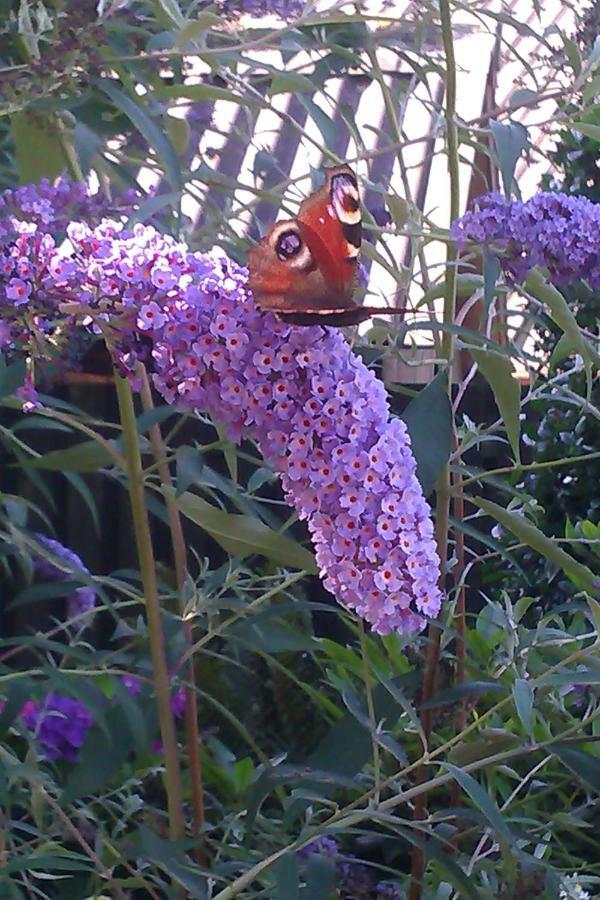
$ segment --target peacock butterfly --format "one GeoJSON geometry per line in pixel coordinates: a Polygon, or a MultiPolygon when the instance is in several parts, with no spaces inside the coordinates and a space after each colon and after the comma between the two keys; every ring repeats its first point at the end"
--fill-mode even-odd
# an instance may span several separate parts
{"type": "Polygon", "coordinates": [[[289,323],[300,325],[322,324],[339,326],[356,324],[376,315],[407,312],[402,308],[379,308],[359,305],[353,299],[357,281],[362,232],[359,192],[355,172],[346,164],[325,169],[325,184],[303,201],[296,218],[276,222],[259,244],[248,252],[249,284],[259,309],[272,311],[289,323]]]}

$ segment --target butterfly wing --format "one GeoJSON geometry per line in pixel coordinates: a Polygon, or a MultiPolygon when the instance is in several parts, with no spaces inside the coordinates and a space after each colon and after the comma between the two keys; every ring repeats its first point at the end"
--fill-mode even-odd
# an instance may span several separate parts
{"type": "Polygon", "coordinates": [[[324,316],[331,316],[338,312],[356,308],[352,298],[356,281],[361,235],[360,207],[356,179],[351,169],[345,165],[327,169],[325,185],[302,203],[297,219],[277,222],[258,245],[250,250],[248,256],[249,284],[259,308],[272,310],[284,316],[303,316],[305,324],[321,321],[325,325],[324,316]]]}

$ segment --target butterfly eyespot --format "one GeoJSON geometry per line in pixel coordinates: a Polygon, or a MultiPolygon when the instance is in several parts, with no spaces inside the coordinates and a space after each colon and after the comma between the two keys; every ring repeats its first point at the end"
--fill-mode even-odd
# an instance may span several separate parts
{"type": "Polygon", "coordinates": [[[275,249],[277,256],[284,261],[297,255],[301,250],[303,245],[300,237],[296,231],[288,230],[278,236],[275,249]]]}

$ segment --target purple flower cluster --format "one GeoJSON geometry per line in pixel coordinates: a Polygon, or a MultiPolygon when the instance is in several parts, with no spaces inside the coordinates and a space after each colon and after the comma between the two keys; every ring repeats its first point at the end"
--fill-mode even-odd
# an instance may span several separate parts
{"type": "MultiPolygon", "coordinates": [[[[186,701],[186,695],[184,687],[180,687],[171,695],[171,709],[173,714],[176,719],[182,719],[185,713],[186,701]]],[[[138,676],[131,674],[126,674],[121,677],[121,681],[128,692],[135,697],[140,695],[142,690],[142,683],[138,676]]]]}
{"type": "MultiPolygon", "coordinates": [[[[46,558],[38,555],[34,558],[34,569],[37,576],[51,581],[69,581],[76,577],[78,571],[89,575],[89,571],[84,565],[80,557],[73,551],[60,543],[41,534],[35,534],[36,539],[60,560],[63,560],[71,571],[65,571],[46,558]]],[[[91,586],[83,586],[70,592],[66,597],[67,605],[67,615],[69,619],[92,610],[97,602],[95,592],[91,586]]]]}
{"type": "Polygon", "coordinates": [[[77,269],[75,262],[59,251],[56,240],[65,234],[68,223],[74,218],[84,218],[92,224],[98,222],[107,214],[129,214],[136,204],[134,192],[129,192],[113,201],[100,194],[90,195],[85,186],[62,178],[54,186],[47,180],[0,194],[0,353],[7,356],[15,352],[26,357],[28,364],[26,382],[17,393],[26,412],[39,406],[35,389],[33,367],[37,359],[52,359],[60,365],[75,368],[85,345],[86,332],[60,313],[59,304],[71,296],[77,269]]]}
{"type": "Polygon", "coordinates": [[[217,6],[226,15],[233,17],[244,15],[255,17],[262,17],[268,15],[276,15],[285,20],[292,20],[297,18],[302,14],[304,3],[300,0],[217,0],[217,6]]]}
{"type": "Polygon", "coordinates": [[[39,183],[26,185],[13,190],[6,190],[0,193],[0,237],[13,231],[13,220],[29,222],[54,233],[65,233],[68,222],[81,219],[93,225],[98,223],[105,217],[116,218],[122,214],[128,216],[139,203],[138,194],[132,189],[112,199],[102,192],[91,195],[86,184],[73,182],[69,179],[60,178],[54,184],[47,179],[42,179],[39,183]]]}
{"type": "Polygon", "coordinates": [[[313,854],[328,856],[336,860],[335,867],[336,879],[335,883],[336,895],[342,900],[403,900],[404,896],[397,885],[386,882],[375,883],[375,879],[373,874],[366,865],[355,860],[352,855],[340,850],[336,840],[323,834],[298,852],[299,859],[306,861],[313,854]]]}
{"type": "Polygon", "coordinates": [[[42,754],[49,760],[64,759],[70,762],[76,761],[89,729],[93,723],[93,718],[85,706],[80,702],[72,698],[56,694],[49,694],[43,702],[29,701],[23,708],[21,715],[26,725],[33,733],[42,754]]]}
{"type": "Polygon", "coordinates": [[[123,372],[134,373],[140,334],[152,348],[155,385],[169,403],[209,412],[224,422],[230,437],[237,441],[243,433],[255,437],[265,458],[273,462],[280,475],[287,500],[307,523],[325,586],[347,607],[367,619],[379,633],[413,632],[425,626],[425,616],[436,616],[440,608],[439,567],[429,510],[416,477],[416,466],[404,422],[390,418],[385,387],[350,349],[338,330],[319,327],[303,328],[284,324],[275,315],[258,312],[246,285],[247,273],[221,253],[191,254],[186,247],[142,224],[127,232],[118,224],[105,222],[93,231],[83,224],[71,224],[67,230],[75,255],[61,260],[65,289],[112,325],[120,318],[117,358],[123,372]]]}
{"type": "Polygon", "coordinates": [[[531,268],[539,264],[548,270],[551,282],[559,286],[585,278],[593,289],[600,287],[600,247],[598,240],[600,225],[600,206],[584,197],[561,193],[541,192],[525,202],[508,199],[499,194],[493,193],[477,198],[473,208],[452,224],[451,234],[462,247],[468,240],[490,246],[501,254],[500,260],[504,270],[515,283],[523,282],[531,268]]]}
{"type": "MultiPolygon", "coordinates": [[[[419,631],[439,611],[441,598],[437,583],[439,568],[429,508],[421,491],[405,425],[400,419],[391,419],[385,390],[336,330],[321,327],[303,328],[283,324],[275,315],[258,312],[247,288],[247,273],[219,251],[198,255],[148,226],[138,225],[126,232],[120,223],[105,221],[94,229],[78,222],[67,225],[69,244],[58,249],[51,235],[28,223],[16,223],[17,237],[0,256],[0,322],[6,324],[5,344],[34,346],[40,356],[44,340],[66,332],[77,322],[107,329],[111,351],[123,374],[133,377],[138,359],[152,355],[155,385],[169,403],[209,412],[224,422],[231,438],[237,441],[243,433],[256,439],[264,456],[278,469],[287,500],[307,523],[325,586],[347,607],[362,616],[380,633],[419,631]],[[81,307],[92,310],[93,318],[81,317],[81,307]],[[68,302],[73,302],[73,316],[68,315],[68,302]]],[[[34,406],[33,381],[24,386],[27,408],[34,406]]]]}

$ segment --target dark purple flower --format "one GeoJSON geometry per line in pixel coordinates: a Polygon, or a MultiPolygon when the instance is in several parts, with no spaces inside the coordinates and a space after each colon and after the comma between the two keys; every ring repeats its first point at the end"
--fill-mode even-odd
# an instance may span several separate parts
{"type": "Polygon", "coordinates": [[[397,885],[385,882],[381,882],[376,885],[375,892],[376,900],[404,900],[405,894],[397,885]]]}
{"type": "Polygon", "coordinates": [[[302,0],[218,0],[217,7],[226,15],[233,17],[244,15],[255,17],[261,17],[269,15],[275,15],[286,20],[296,19],[301,15],[304,5],[302,0]]]}
{"type": "MultiPolygon", "coordinates": [[[[185,688],[180,687],[171,695],[171,709],[175,718],[180,719],[185,714],[186,700],[185,688]]],[[[136,675],[128,674],[121,676],[121,681],[128,692],[133,696],[140,696],[142,689],[142,683],[140,678],[136,675]]]]}
{"type": "Polygon", "coordinates": [[[93,722],[92,716],[82,703],[72,698],[50,693],[41,703],[30,701],[24,706],[21,714],[26,726],[32,731],[41,752],[48,759],[64,759],[70,762],[76,762],[87,733],[93,722]]]}
{"type": "Polygon", "coordinates": [[[121,675],[121,681],[128,692],[133,696],[137,696],[141,693],[142,687],[141,682],[138,676],[129,674],[121,675]]]}
{"type": "Polygon", "coordinates": [[[333,857],[339,856],[340,852],[336,840],[326,835],[322,835],[298,851],[298,857],[304,860],[308,859],[313,854],[320,854],[333,857]]]}
{"type": "Polygon", "coordinates": [[[600,225],[600,205],[582,197],[562,193],[540,192],[526,202],[507,199],[499,194],[488,194],[475,199],[474,208],[453,223],[451,233],[461,247],[469,240],[486,245],[498,253],[504,270],[514,283],[523,282],[531,268],[537,265],[547,268],[552,283],[558,286],[584,279],[596,290],[600,285],[600,246],[597,238],[600,225]]]}
{"type": "MultiPolygon", "coordinates": [[[[36,574],[50,581],[68,581],[76,578],[78,573],[91,574],[77,554],[57,541],[40,534],[35,534],[36,539],[42,544],[58,559],[67,563],[64,570],[53,562],[39,555],[34,558],[34,566],[36,574]]],[[[67,596],[67,618],[73,618],[83,613],[89,612],[94,609],[96,602],[96,594],[92,587],[83,586],[70,592],[67,596]]]]}

